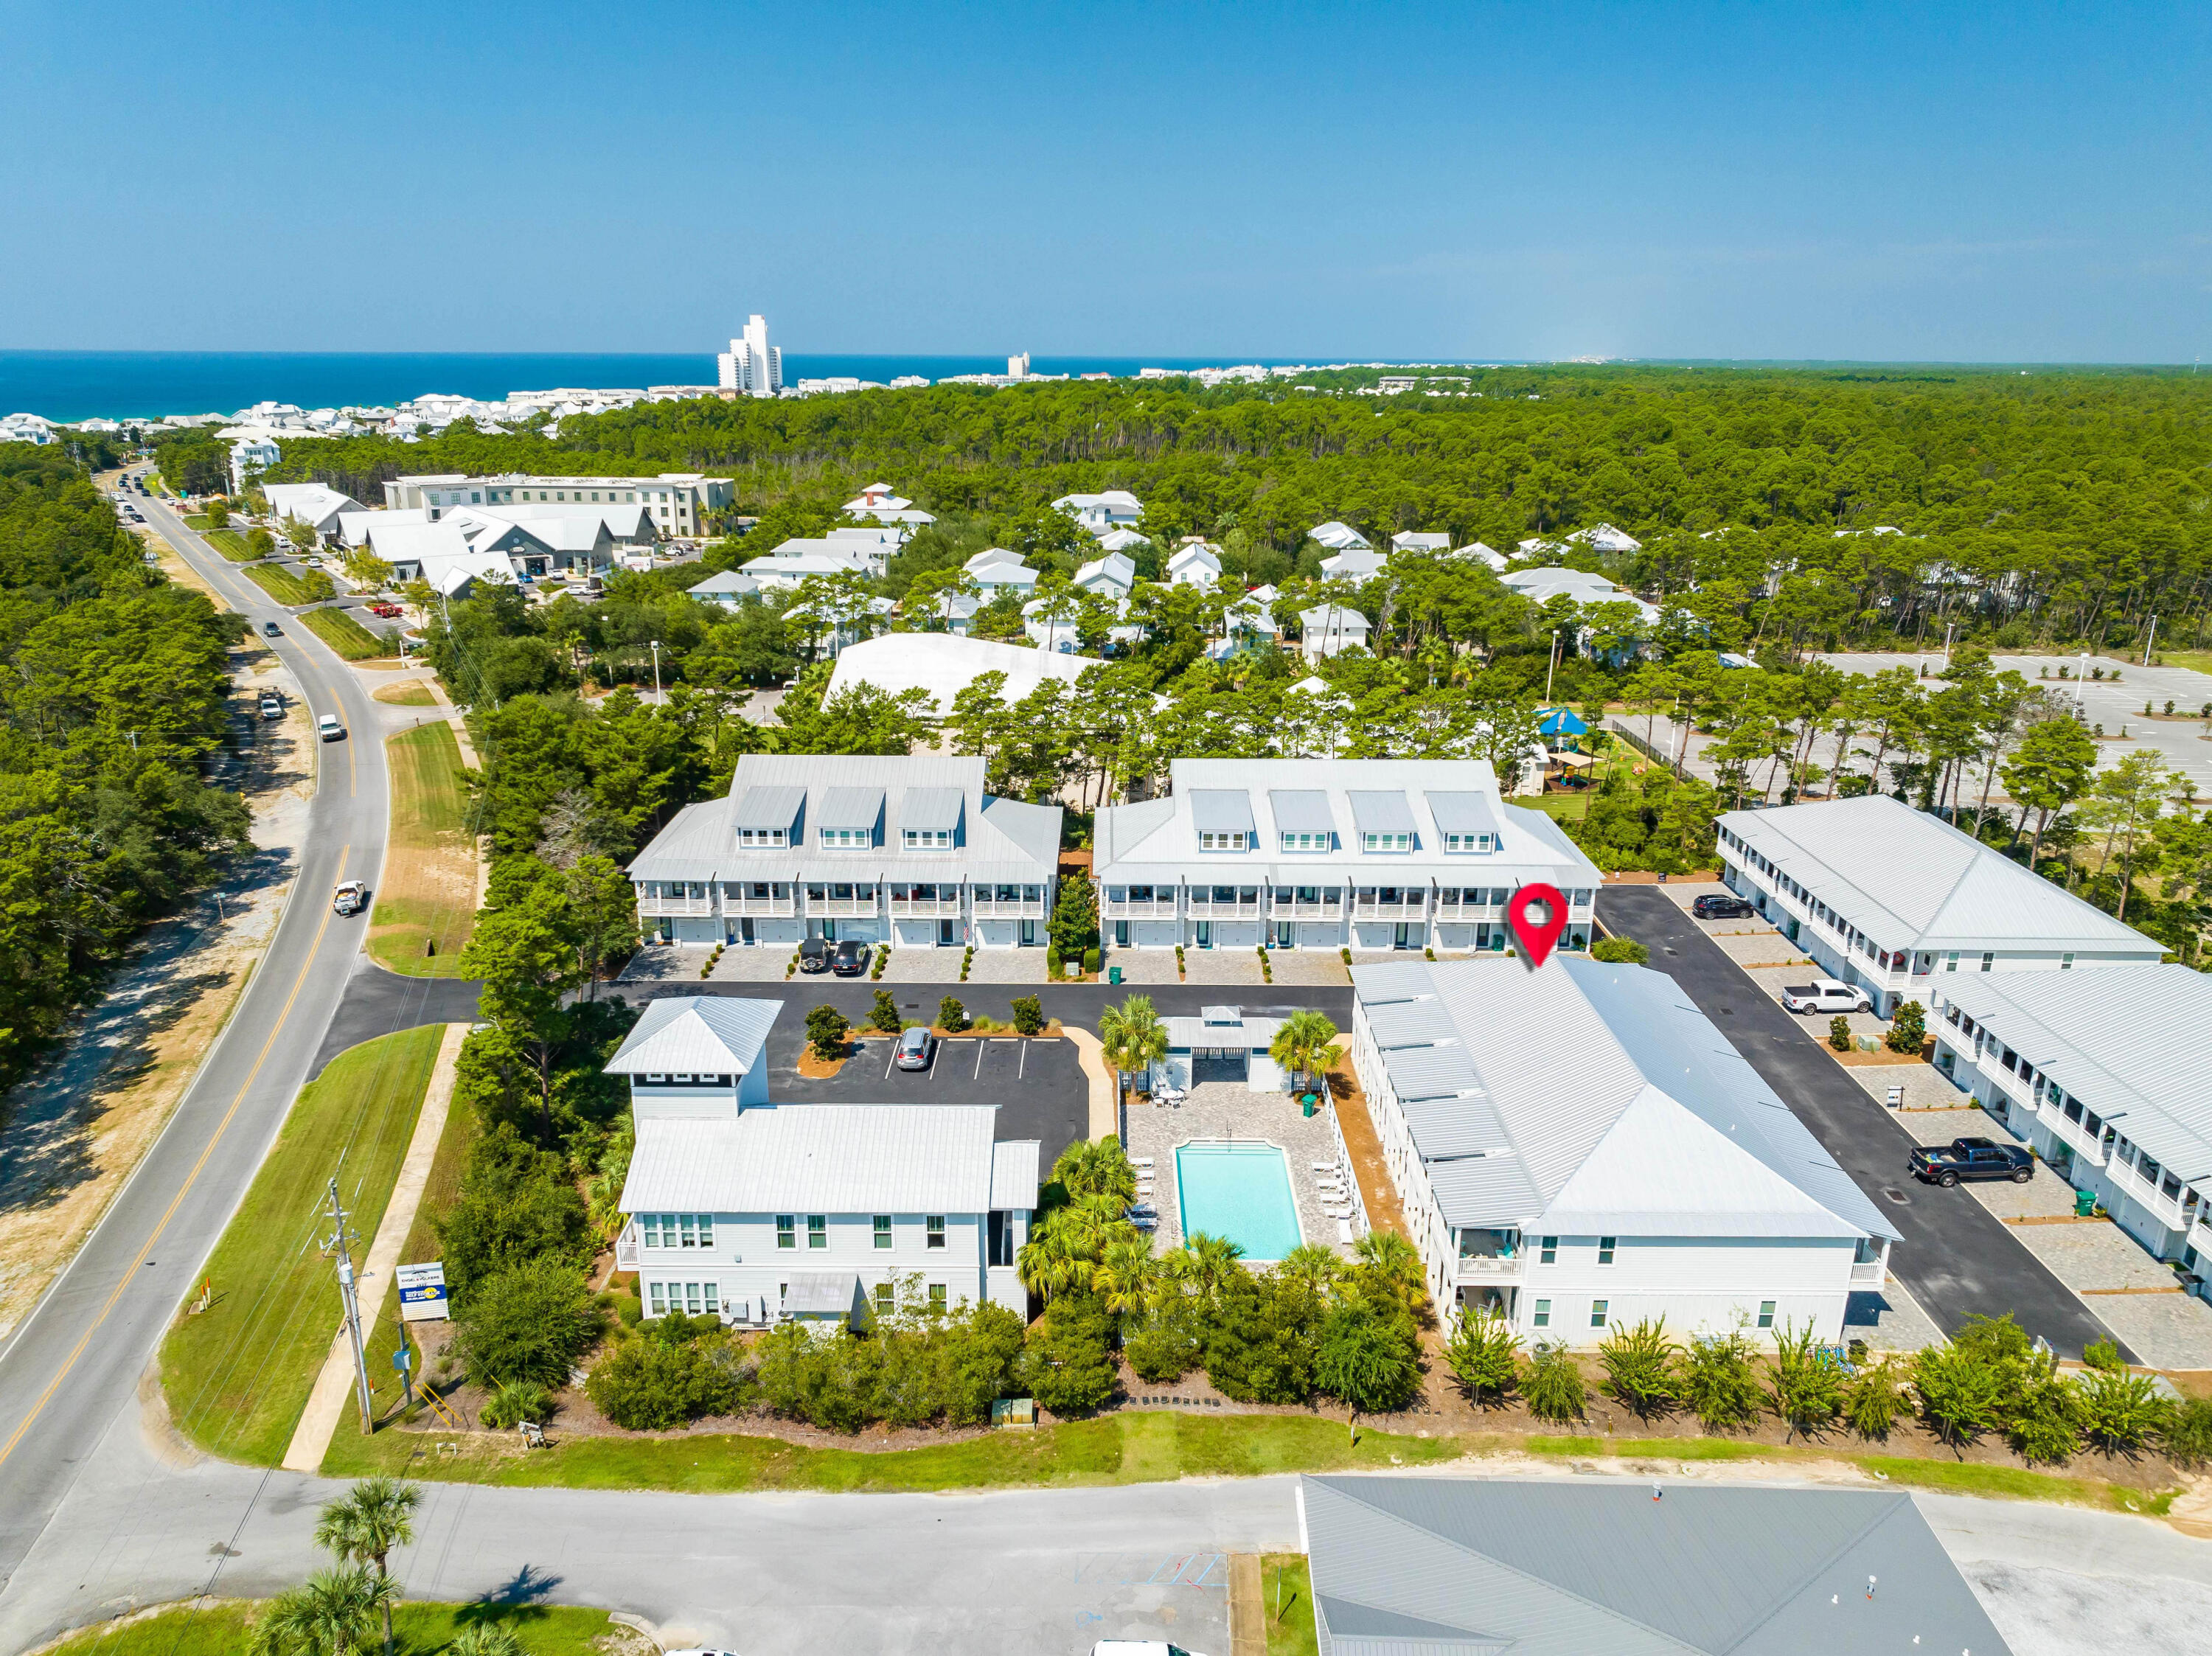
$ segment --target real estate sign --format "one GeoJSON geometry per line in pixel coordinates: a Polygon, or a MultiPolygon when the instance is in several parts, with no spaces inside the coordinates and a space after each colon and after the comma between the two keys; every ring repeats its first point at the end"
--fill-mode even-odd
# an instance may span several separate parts
{"type": "Polygon", "coordinates": [[[403,1320],[445,1320],[448,1315],[448,1296],[441,1261],[398,1266],[397,1279],[403,1320]]]}

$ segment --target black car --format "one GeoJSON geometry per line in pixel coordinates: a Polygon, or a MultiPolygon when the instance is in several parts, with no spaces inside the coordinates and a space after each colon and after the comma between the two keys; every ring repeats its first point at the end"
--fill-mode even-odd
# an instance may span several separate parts
{"type": "Polygon", "coordinates": [[[1748,918],[1755,912],[1753,904],[1742,898],[1729,895],[1708,894],[1697,897],[1690,907],[1692,916],[1701,919],[1748,918]]]}
{"type": "Polygon", "coordinates": [[[828,941],[820,937],[808,937],[802,942],[799,952],[799,970],[803,973],[819,973],[827,970],[830,961],[831,946],[828,941]]]}
{"type": "Polygon", "coordinates": [[[1957,1138],[1948,1146],[1923,1146],[1914,1150],[1909,1160],[1910,1171],[1916,1179],[1950,1188],[1965,1180],[2008,1180],[2016,1183],[2029,1183],[2033,1174],[2033,1155],[2025,1148],[1978,1137],[1957,1138]]]}
{"type": "Polygon", "coordinates": [[[869,945],[862,941],[849,938],[836,942],[831,959],[831,967],[835,975],[844,976],[860,975],[868,970],[872,952],[869,945]]]}

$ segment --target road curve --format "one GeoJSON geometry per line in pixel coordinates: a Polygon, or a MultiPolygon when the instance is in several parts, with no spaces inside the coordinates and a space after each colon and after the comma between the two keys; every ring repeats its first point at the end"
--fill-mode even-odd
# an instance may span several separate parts
{"type": "Polygon", "coordinates": [[[368,919],[334,916],[327,895],[342,878],[380,879],[388,831],[387,775],[375,707],[347,664],[185,526],[166,501],[145,506],[149,524],[261,634],[264,622],[276,619],[285,633],[268,642],[295,676],[313,716],[337,713],[349,737],[318,745],[319,773],[289,901],[266,953],[169,1122],[79,1253],[0,1351],[0,1590],[5,1587],[109,1426],[134,1403],[140,1375],[278,1131],[350,976],[368,919]]]}

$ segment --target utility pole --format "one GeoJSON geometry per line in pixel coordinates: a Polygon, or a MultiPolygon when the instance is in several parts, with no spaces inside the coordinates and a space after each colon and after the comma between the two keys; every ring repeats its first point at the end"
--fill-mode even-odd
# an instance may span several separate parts
{"type": "Polygon", "coordinates": [[[649,646],[652,652],[654,694],[654,701],[657,706],[660,699],[660,683],[658,669],[658,658],[659,640],[652,640],[649,646]]]}
{"type": "Polygon", "coordinates": [[[323,1247],[326,1254],[336,1253],[343,1312],[354,1355],[362,1431],[365,1436],[373,1431],[374,1410],[373,1390],[368,1376],[350,1247],[355,1239],[348,1222],[349,1216],[341,1205],[337,1177],[333,1175],[328,1183],[328,1217],[333,1224],[333,1234],[323,1247]]]}
{"type": "Polygon", "coordinates": [[[2154,615],[2150,619],[2149,627],[2146,640],[2142,665],[2147,668],[2150,664],[2153,644],[2154,640],[2159,618],[2154,615]]]}
{"type": "Polygon", "coordinates": [[[1545,701],[1547,707],[1551,704],[1553,680],[1559,650],[1559,629],[1555,628],[1551,633],[1551,650],[1547,656],[1547,687],[1545,701]]]}

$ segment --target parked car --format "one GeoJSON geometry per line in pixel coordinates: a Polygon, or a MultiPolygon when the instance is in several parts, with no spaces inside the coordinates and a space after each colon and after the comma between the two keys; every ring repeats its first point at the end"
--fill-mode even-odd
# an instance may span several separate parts
{"type": "Polygon", "coordinates": [[[2033,1174],[2033,1156],[2025,1147],[2001,1143],[1984,1137],[1958,1137],[1947,1146],[1919,1146],[1909,1157],[1909,1168],[1916,1179],[1950,1188],[1963,1180],[2008,1180],[2016,1183],[2029,1183],[2033,1174]]]}
{"type": "Polygon", "coordinates": [[[1783,992],[1783,1005],[1790,1011],[1802,1014],[1870,1011],[1873,1004],[1867,992],[1832,979],[1819,979],[1806,986],[1786,986],[1783,992]]]}
{"type": "Polygon", "coordinates": [[[809,937],[801,942],[799,952],[800,971],[804,973],[821,973],[829,968],[831,946],[828,941],[820,937],[809,937]]]}
{"type": "Polygon", "coordinates": [[[842,939],[836,943],[831,961],[832,970],[836,975],[845,976],[858,975],[868,970],[872,951],[868,944],[857,939],[842,939]]]}
{"type": "Polygon", "coordinates": [[[1694,917],[1703,919],[1747,918],[1756,913],[1753,905],[1743,898],[1731,895],[1711,894],[1697,896],[1690,907],[1694,917]]]}
{"type": "Polygon", "coordinates": [[[345,733],[344,729],[336,714],[326,713],[319,717],[317,723],[319,738],[325,742],[343,738],[345,733]]]}
{"type": "Polygon", "coordinates": [[[927,1028],[918,1026],[905,1029],[899,1040],[895,1059],[896,1068],[908,1071],[922,1071],[928,1067],[937,1045],[936,1040],[927,1028]]]}
{"type": "Polygon", "coordinates": [[[265,720],[279,719],[283,716],[284,707],[283,701],[273,693],[266,693],[261,697],[258,706],[259,716],[265,720]]]}
{"type": "Polygon", "coordinates": [[[263,631],[264,635],[272,638],[282,636],[282,628],[276,622],[270,620],[264,622],[263,631]]]}
{"type": "Polygon", "coordinates": [[[370,890],[363,882],[349,881],[339,884],[334,892],[333,908],[336,913],[342,916],[349,916],[360,913],[367,905],[370,890]]]}

